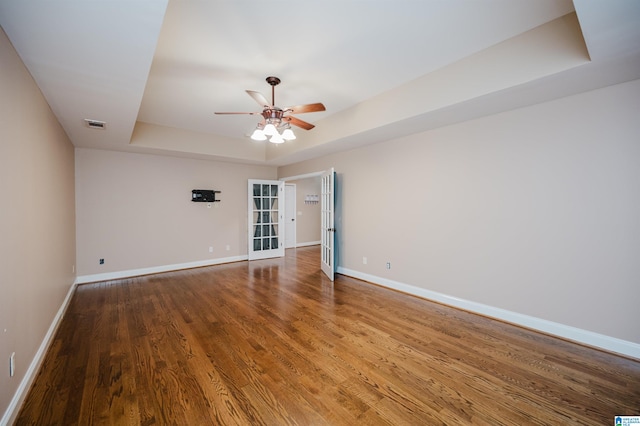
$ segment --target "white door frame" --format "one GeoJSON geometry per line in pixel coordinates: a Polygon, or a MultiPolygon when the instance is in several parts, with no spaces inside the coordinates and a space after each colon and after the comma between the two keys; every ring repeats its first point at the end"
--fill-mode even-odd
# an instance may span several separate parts
{"type": "MultiPolygon", "coordinates": [[[[323,259],[323,254],[321,254],[321,265],[323,270],[327,269],[326,273],[333,282],[336,267],[335,260],[336,249],[335,244],[335,232],[331,232],[332,235],[331,268],[324,264],[323,259]]],[[[322,171],[313,172],[300,175],[290,176],[278,179],[283,182],[298,180],[315,177],[321,177],[329,171],[327,169],[322,171]]],[[[332,229],[335,229],[335,204],[332,202],[333,224],[332,229]]],[[[333,200],[335,203],[335,172],[332,167],[330,170],[334,177],[333,200]]],[[[321,228],[321,239],[323,232],[321,228]]],[[[322,229],[322,223],[320,225],[322,229]]],[[[321,246],[321,252],[323,249],[321,246]]]]}
{"type": "Polygon", "coordinates": [[[296,196],[296,184],[285,184],[285,232],[284,236],[285,240],[285,249],[290,248],[295,248],[297,245],[296,231],[297,233],[296,196]]]}
{"type": "Polygon", "coordinates": [[[303,179],[322,176],[326,171],[316,171],[318,172],[313,172],[300,175],[290,176],[281,178],[278,180],[285,182],[296,180],[301,180],[303,179]]]}

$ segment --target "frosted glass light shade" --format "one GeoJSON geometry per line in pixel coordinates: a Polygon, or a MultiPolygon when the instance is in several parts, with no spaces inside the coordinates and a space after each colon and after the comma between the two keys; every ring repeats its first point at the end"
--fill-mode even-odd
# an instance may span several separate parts
{"type": "Polygon", "coordinates": [[[276,127],[272,124],[270,123],[266,125],[263,131],[266,136],[270,136],[274,135],[278,133],[276,127]]]}
{"type": "Polygon", "coordinates": [[[284,130],[282,134],[282,138],[285,140],[292,140],[296,139],[296,137],[292,129],[288,128],[284,130]]]}
{"type": "Polygon", "coordinates": [[[270,138],[270,142],[277,144],[284,143],[285,141],[281,135],[276,131],[276,133],[270,138]]]}
{"type": "Polygon", "coordinates": [[[267,137],[264,133],[263,130],[256,128],[252,134],[251,137],[252,140],[261,141],[263,141],[267,139],[267,137]]]}

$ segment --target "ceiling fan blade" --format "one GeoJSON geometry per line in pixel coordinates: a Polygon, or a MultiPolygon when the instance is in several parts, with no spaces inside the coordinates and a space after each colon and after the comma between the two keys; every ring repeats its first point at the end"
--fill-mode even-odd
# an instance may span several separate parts
{"type": "Polygon", "coordinates": [[[266,108],[264,107],[272,106],[262,94],[258,92],[249,90],[245,90],[261,107],[266,108]]]}
{"type": "Polygon", "coordinates": [[[301,105],[283,108],[284,111],[289,111],[294,114],[325,111],[326,110],[325,106],[321,103],[315,103],[311,104],[301,105]]]}
{"type": "Polygon", "coordinates": [[[292,116],[287,116],[282,119],[287,121],[291,124],[304,129],[309,130],[313,129],[316,126],[312,124],[304,121],[292,116]]]}
{"type": "Polygon", "coordinates": [[[214,112],[214,114],[221,115],[239,114],[243,114],[254,115],[263,114],[260,112],[214,112]]]}

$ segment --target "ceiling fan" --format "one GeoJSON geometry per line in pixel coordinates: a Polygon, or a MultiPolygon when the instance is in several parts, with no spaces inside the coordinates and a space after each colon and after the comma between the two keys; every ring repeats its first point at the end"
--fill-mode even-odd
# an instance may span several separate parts
{"type": "Polygon", "coordinates": [[[262,111],[252,112],[215,112],[215,114],[240,114],[261,115],[263,118],[250,137],[255,140],[265,140],[270,136],[270,142],[277,143],[282,143],[286,140],[292,140],[296,138],[289,125],[294,125],[303,129],[309,130],[315,127],[314,125],[299,119],[289,114],[296,114],[314,112],[325,111],[325,106],[321,103],[317,103],[280,108],[275,105],[275,86],[280,84],[281,80],[278,77],[270,76],[265,79],[271,87],[272,97],[271,103],[260,93],[255,91],[245,90],[263,109],[262,111]]]}

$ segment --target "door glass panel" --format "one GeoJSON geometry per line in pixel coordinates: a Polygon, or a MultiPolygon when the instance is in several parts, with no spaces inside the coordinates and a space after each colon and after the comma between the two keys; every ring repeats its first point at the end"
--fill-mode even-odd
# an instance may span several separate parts
{"type": "Polygon", "coordinates": [[[249,180],[249,207],[249,258],[250,260],[284,256],[284,247],[279,247],[283,237],[278,233],[283,231],[284,227],[278,227],[284,213],[280,211],[284,205],[284,200],[279,198],[284,196],[284,184],[274,181],[253,181],[249,180]]]}

